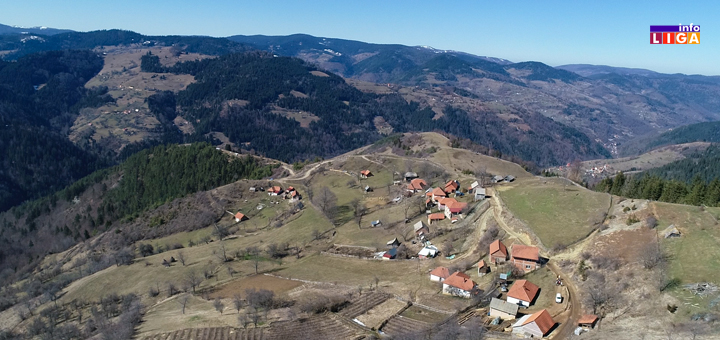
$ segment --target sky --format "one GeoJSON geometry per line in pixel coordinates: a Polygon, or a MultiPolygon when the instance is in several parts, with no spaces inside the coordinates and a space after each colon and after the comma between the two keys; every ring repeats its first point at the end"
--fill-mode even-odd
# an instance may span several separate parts
{"type": "Polygon", "coordinates": [[[55,0],[0,0],[0,24],[23,26],[43,26],[84,31],[115,28],[129,30],[148,35],[203,35],[221,37],[233,35],[286,35],[298,33],[376,43],[391,43],[407,45],[427,45],[440,49],[456,50],[483,56],[499,57],[513,61],[539,61],[554,66],[569,64],[591,64],[643,68],[665,73],[720,75],[720,31],[715,24],[720,23],[720,1],[558,1],[439,1],[309,0],[305,1],[157,0],[134,0],[112,1],[84,0],[59,1],[55,0]],[[701,41],[699,45],[650,45],[649,25],[701,25],[701,41]]]}

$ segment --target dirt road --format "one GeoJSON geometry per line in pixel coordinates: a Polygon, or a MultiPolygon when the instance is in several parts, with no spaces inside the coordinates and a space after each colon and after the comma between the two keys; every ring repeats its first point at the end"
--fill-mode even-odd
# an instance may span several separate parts
{"type": "MultiPolygon", "coordinates": [[[[560,324],[556,330],[554,330],[550,336],[551,339],[568,339],[572,336],[575,324],[581,315],[582,311],[582,307],[579,298],[578,290],[576,286],[569,276],[562,272],[558,266],[551,260],[546,265],[555,275],[560,277],[568,289],[568,296],[566,298],[569,303],[569,309],[565,312],[561,313],[556,319],[560,324]]],[[[501,228],[510,235],[514,237],[524,244],[528,245],[532,245],[531,238],[524,234],[519,233],[509,227],[501,217],[503,212],[504,207],[497,192],[493,190],[493,196],[491,200],[491,206],[490,210],[494,213],[497,221],[501,228]]]]}

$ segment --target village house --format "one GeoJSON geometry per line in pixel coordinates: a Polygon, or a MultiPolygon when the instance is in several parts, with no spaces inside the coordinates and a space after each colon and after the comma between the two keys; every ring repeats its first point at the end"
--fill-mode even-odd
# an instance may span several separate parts
{"type": "Polygon", "coordinates": [[[453,198],[440,198],[442,199],[438,200],[438,211],[444,211],[446,206],[457,202],[458,201],[453,198]]]}
{"type": "Polygon", "coordinates": [[[489,272],[489,267],[485,261],[484,260],[480,260],[478,263],[477,268],[478,266],[478,276],[483,276],[489,272]]]}
{"type": "Polygon", "coordinates": [[[516,281],[511,287],[507,295],[507,302],[517,304],[521,306],[528,307],[532,304],[534,300],[537,296],[539,291],[540,290],[538,286],[524,279],[516,281]]]}
{"type": "Polygon", "coordinates": [[[442,213],[434,213],[428,215],[428,224],[432,224],[433,222],[440,221],[445,219],[445,215],[442,213]]]}
{"type": "Polygon", "coordinates": [[[434,269],[430,272],[430,280],[434,282],[443,282],[446,278],[450,276],[449,269],[441,266],[434,269]]]}
{"type": "Polygon", "coordinates": [[[282,194],[283,192],[282,188],[279,186],[273,186],[268,189],[268,195],[273,196],[277,196],[282,194]]]}
{"type": "Polygon", "coordinates": [[[367,178],[373,176],[373,175],[370,170],[363,170],[361,171],[360,172],[360,178],[367,178]]]}
{"type": "Polygon", "coordinates": [[[506,247],[500,240],[496,240],[490,244],[489,250],[489,254],[490,262],[494,264],[503,263],[507,261],[508,257],[508,252],[506,247]]]}
{"type": "Polygon", "coordinates": [[[459,271],[452,274],[446,278],[443,282],[443,294],[457,296],[465,298],[470,298],[477,284],[467,275],[459,271]]]}
{"type": "Polygon", "coordinates": [[[427,187],[427,183],[426,181],[422,179],[417,178],[412,180],[411,180],[409,184],[407,186],[407,191],[412,194],[412,193],[416,193],[422,191],[427,187]]]}
{"type": "Polygon", "coordinates": [[[452,218],[455,216],[462,216],[464,211],[468,208],[468,204],[464,202],[457,202],[457,201],[451,203],[447,205],[445,205],[445,216],[448,218],[452,218]]]}
{"type": "Polygon", "coordinates": [[[456,180],[452,180],[445,184],[444,190],[447,194],[454,193],[459,189],[459,182],[456,180]]]}
{"type": "Polygon", "coordinates": [[[247,216],[242,213],[239,212],[234,215],[235,221],[237,223],[248,219],[247,216]]]}
{"type": "Polygon", "coordinates": [[[549,333],[556,324],[547,310],[543,309],[544,310],[529,315],[525,315],[514,324],[512,326],[512,333],[519,336],[542,338],[549,333]]]}
{"type": "Polygon", "coordinates": [[[446,194],[442,189],[438,188],[433,188],[429,193],[433,202],[438,203],[439,200],[444,199],[446,198],[446,194]]]}
{"type": "Polygon", "coordinates": [[[518,244],[513,244],[511,252],[511,261],[517,268],[523,272],[529,272],[534,270],[539,267],[539,250],[537,247],[518,244]]]}
{"type": "Polygon", "coordinates": [[[496,298],[492,298],[489,308],[489,316],[493,319],[499,317],[503,320],[511,320],[515,319],[518,312],[519,306],[516,304],[510,303],[496,298]]]}

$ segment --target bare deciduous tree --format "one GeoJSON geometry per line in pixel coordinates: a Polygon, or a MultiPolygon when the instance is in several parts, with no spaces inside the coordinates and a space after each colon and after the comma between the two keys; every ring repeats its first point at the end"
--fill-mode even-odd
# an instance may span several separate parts
{"type": "Polygon", "coordinates": [[[358,225],[358,228],[361,228],[362,219],[363,217],[367,211],[367,209],[364,203],[362,203],[359,199],[355,199],[350,202],[350,205],[353,210],[354,219],[358,225]]]}
{"type": "Polygon", "coordinates": [[[178,250],[177,256],[178,262],[179,260],[184,267],[186,264],[186,257],[184,251],[180,250],[179,252],[178,250]]]}
{"type": "Polygon", "coordinates": [[[182,314],[185,314],[185,309],[190,297],[190,295],[186,294],[177,299],[178,302],[181,306],[182,314]]]}
{"type": "Polygon", "coordinates": [[[337,202],[337,198],[335,194],[327,187],[323,187],[313,198],[316,205],[320,208],[321,212],[327,216],[331,220],[333,220],[334,212],[336,208],[337,202]]]}
{"type": "Polygon", "coordinates": [[[213,302],[213,306],[217,312],[218,311],[221,315],[222,314],[225,306],[219,298],[216,298],[213,302]]]}
{"type": "Polygon", "coordinates": [[[196,271],[192,270],[186,276],[186,281],[188,285],[192,288],[194,294],[196,291],[196,287],[198,287],[202,282],[202,277],[197,274],[196,271]]]}
{"type": "Polygon", "coordinates": [[[239,313],[243,306],[243,301],[240,296],[239,294],[234,294],[233,297],[233,304],[239,315],[239,313]]]}
{"type": "Polygon", "coordinates": [[[661,265],[665,263],[667,258],[660,248],[659,244],[656,242],[652,242],[646,244],[642,247],[640,252],[639,259],[643,266],[645,268],[649,270],[661,265]]]}

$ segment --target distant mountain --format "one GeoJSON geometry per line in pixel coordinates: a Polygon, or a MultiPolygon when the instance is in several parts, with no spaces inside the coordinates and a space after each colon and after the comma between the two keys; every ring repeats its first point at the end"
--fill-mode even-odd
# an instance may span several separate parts
{"type": "Polygon", "coordinates": [[[640,153],[654,149],[662,146],[695,142],[703,142],[720,143],[720,120],[713,122],[707,122],[685,125],[660,134],[651,136],[629,143],[623,147],[624,153],[629,154],[640,153]]]}
{"type": "Polygon", "coordinates": [[[631,75],[650,76],[659,75],[659,73],[657,72],[645,69],[635,68],[615,67],[602,65],[580,64],[570,64],[558,66],[556,68],[565,70],[576,73],[582,76],[588,77],[600,74],[604,74],[615,73],[621,75],[631,75]]]}
{"type": "Polygon", "coordinates": [[[48,36],[54,35],[62,33],[73,32],[72,30],[64,29],[59,29],[44,27],[25,27],[11,26],[0,24],[0,35],[11,34],[36,34],[48,36]]]}
{"type": "Polygon", "coordinates": [[[505,59],[477,56],[462,52],[436,49],[428,46],[408,46],[396,44],[375,44],[350,40],[316,37],[303,34],[295,34],[287,36],[269,36],[259,35],[249,36],[239,35],[228,37],[229,40],[252,45],[261,50],[266,50],[279,55],[298,57],[316,64],[320,67],[346,77],[352,77],[363,80],[375,82],[389,82],[404,77],[404,73],[410,71],[415,67],[428,61],[440,54],[456,55],[466,60],[483,60],[503,64],[511,63],[505,59]]]}
{"type": "Polygon", "coordinates": [[[218,38],[199,36],[147,36],[135,32],[122,30],[102,30],[87,32],[71,32],[61,33],[50,36],[35,36],[31,38],[24,35],[0,35],[0,50],[12,50],[1,57],[6,60],[13,60],[25,55],[45,51],[79,49],[92,49],[104,46],[129,45],[148,46],[179,46],[183,51],[211,55],[220,55],[230,53],[247,51],[253,48],[243,44],[234,42],[224,38],[218,38]]]}
{"type": "Polygon", "coordinates": [[[720,77],[657,73],[650,70],[580,64],[552,67],[540,62],[527,62],[513,63],[503,59],[477,56],[455,51],[438,50],[430,47],[372,44],[356,41],[316,37],[299,34],[287,36],[233,36],[228,39],[252,45],[279,55],[297,57],[345,77],[369,82],[399,84],[413,89],[396,89],[408,100],[419,101],[422,106],[429,106],[441,113],[445,104],[459,108],[478,118],[491,114],[500,116],[509,124],[526,131],[536,131],[537,127],[525,121],[523,112],[539,113],[557,122],[578,129],[616,154],[630,141],[690,123],[720,120],[720,77]]]}

